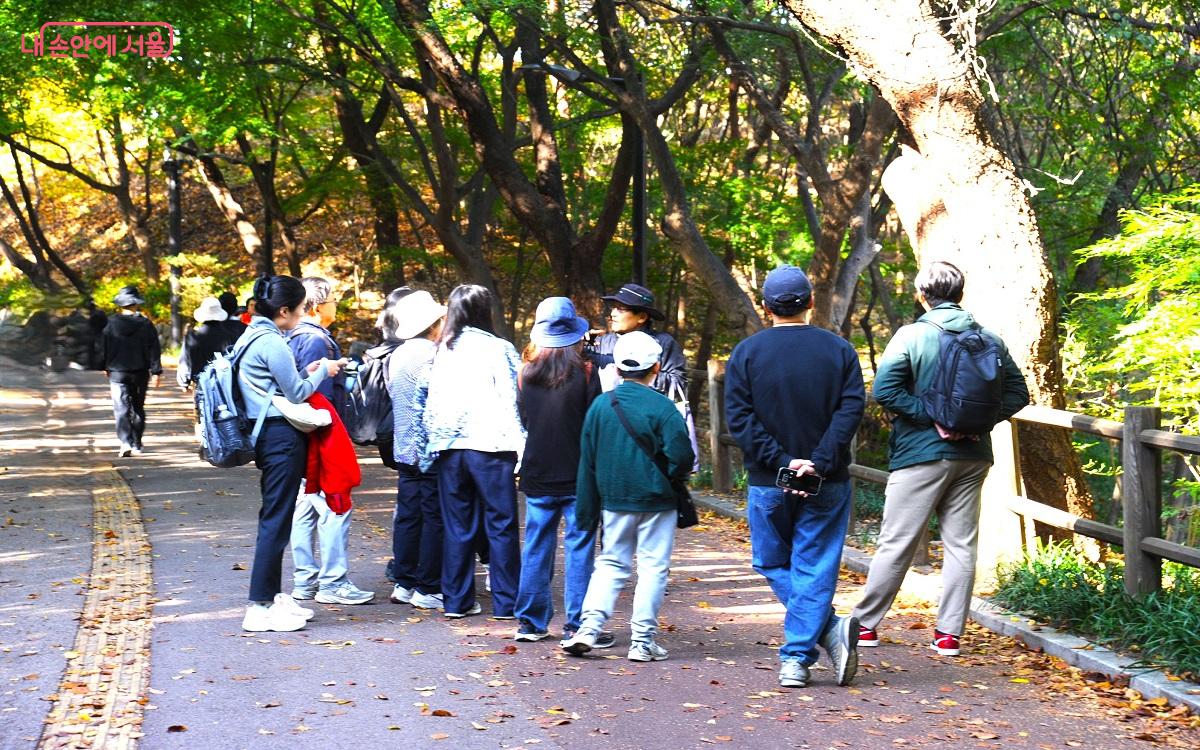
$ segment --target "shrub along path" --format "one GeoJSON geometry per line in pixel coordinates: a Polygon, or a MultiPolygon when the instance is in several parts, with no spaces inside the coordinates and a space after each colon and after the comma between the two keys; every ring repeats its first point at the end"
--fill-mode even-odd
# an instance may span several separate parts
{"type": "MultiPolygon", "coordinates": [[[[750,564],[745,527],[709,516],[702,527],[680,533],[664,615],[667,661],[641,665],[626,661],[628,596],[621,600],[617,649],[586,660],[564,657],[554,641],[523,645],[512,642],[513,623],[477,617],[455,622],[385,600],[393,475],[372,461],[366,468],[351,539],[352,571],[356,584],[379,592],[375,604],[358,607],[323,606],[306,631],[286,634],[244,634],[240,630],[258,507],[257,472],[250,468],[219,471],[195,460],[185,398],[165,389],[154,392],[145,457],[114,461],[139,501],[151,548],[155,593],[150,654],[123,654],[127,660],[150,659],[150,681],[141,728],[143,748],[351,747],[379,741],[389,746],[483,748],[515,747],[698,748],[724,744],[755,748],[904,747],[1128,748],[1153,743],[1176,747],[1200,747],[1200,731],[1191,717],[1138,701],[1119,687],[1088,682],[1085,675],[973,626],[960,659],[937,657],[925,648],[933,618],[924,604],[904,602],[882,630],[883,646],[861,652],[862,667],[852,688],[836,688],[827,669],[816,670],[811,688],[779,690],[775,670],[782,611],[750,564]]],[[[22,462],[5,461],[18,476],[38,465],[97,467],[112,464],[115,441],[99,408],[106,390],[98,376],[69,372],[50,385],[30,371],[22,384],[8,371],[7,387],[36,395],[69,383],[88,399],[93,412],[59,413],[53,424],[34,408],[5,416],[4,443],[48,431],[88,438],[63,442],[57,454],[23,445],[22,462]]],[[[62,511],[51,492],[35,507],[21,506],[27,523],[0,534],[0,559],[14,560],[5,577],[29,582],[25,589],[0,589],[0,612],[36,611],[28,588],[53,588],[40,566],[23,562],[17,551],[45,545],[42,524],[62,511]]],[[[4,634],[0,710],[28,709],[19,642],[4,634]]],[[[41,648],[45,675],[64,668],[74,637],[66,631],[41,648]]],[[[28,726],[0,722],[0,747],[29,748],[37,744],[28,726]]],[[[836,603],[844,610],[856,600],[861,578],[846,574],[836,603]]],[[[0,485],[0,503],[10,508],[26,484],[0,485]]],[[[70,622],[84,597],[58,613],[59,622],[70,622]]],[[[41,698],[57,691],[39,683],[41,698]]]]}

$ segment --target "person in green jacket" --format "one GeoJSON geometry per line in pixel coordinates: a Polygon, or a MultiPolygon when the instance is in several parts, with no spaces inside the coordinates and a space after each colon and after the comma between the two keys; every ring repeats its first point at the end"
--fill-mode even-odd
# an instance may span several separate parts
{"type": "MultiPolygon", "coordinates": [[[[978,545],[978,521],[982,486],[993,460],[989,434],[962,435],[934,422],[928,415],[920,397],[928,390],[938,370],[941,329],[958,333],[977,326],[973,316],[960,306],[965,282],[962,272],[950,263],[938,261],[922,269],[916,277],[917,299],[927,311],[916,323],[901,327],[890,341],[877,368],[873,389],[874,398],[894,416],[889,447],[891,474],[886,487],[883,523],[862,599],[851,614],[860,621],[858,648],[873,647],[880,643],[876,629],[893,602],[932,514],[937,513],[944,551],[943,591],[931,649],[944,656],[958,656],[973,586],[978,545]]],[[[1009,419],[1030,401],[1023,375],[996,334],[982,328],[982,334],[999,343],[1004,374],[999,420],[1009,419]]]]}
{"type": "Polygon", "coordinates": [[[581,455],[577,476],[575,522],[580,529],[592,529],[603,519],[601,548],[584,598],[580,625],[574,636],[561,644],[566,653],[582,655],[593,649],[604,625],[611,618],[616,600],[632,573],[635,551],[637,559],[637,581],[630,621],[632,636],[628,659],[643,662],[666,660],[668,652],[655,642],[659,612],[665,592],[677,520],[677,494],[675,486],[687,479],[695,459],[685,421],[671,400],[651,388],[658,371],[662,347],[652,336],[638,330],[619,337],[612,356],[624,380],[616,389],[591,403],[581,433],[581,455]]]}

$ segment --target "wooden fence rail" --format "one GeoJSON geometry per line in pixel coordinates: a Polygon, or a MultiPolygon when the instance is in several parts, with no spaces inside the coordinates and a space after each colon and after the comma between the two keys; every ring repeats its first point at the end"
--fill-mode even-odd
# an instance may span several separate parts
{"type": "MultiPolygon", "coordinates": [[[[1087,519],[1022,496],[1017,432],[1004,423],[992,438],[997,460],[992,472],[1011,472],[1011,477],[999,477],[1016,491],[1003,494],[1002,500],[1006,510],[1020,517],[1020,526],[1026,530],[1025,544],[1033,542],[1032,522],[1038,522],[1124,548],[1125,562],[1124,587],[1130,595],[1143,595],[1161,588],[1161,564],[1164,559],[1200,568],[1200,549],[1162,539],[1162,449],[1200,456],[1200,437],[1161,430],[1161,411],[1155,407],[1127,407],[1123,423],[1040,406],[1028,406],[1012,418],[1017,421],[1068,429],[1121,442],[1123,525],[1118,527],[1087,519]]],[[[710,360],[707,372],[692,371],[708,380],[710,429],[709,434],[714,492],[732,491],[732,450],[738,447],[726,429],[724,395],[724,363],[710,360]]],[[[848,468],[854,479],[886,484],[890,473],[855,463],[848,468]]]]}

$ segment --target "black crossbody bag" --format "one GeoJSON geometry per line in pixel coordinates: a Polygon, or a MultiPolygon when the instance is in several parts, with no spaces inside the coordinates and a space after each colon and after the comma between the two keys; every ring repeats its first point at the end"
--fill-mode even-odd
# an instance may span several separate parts
{"type": "Polygon", "coordinates": [[[615,391],[609,393],[611,406],[627,432],[649,458],[668,481],[676,494],[677,510],[677,528],[688,528],[699,523],[697,512],[685,481],[674,481],[659,462],[656,453],[641,438],[633,429],[620,406],[615,391]]]}

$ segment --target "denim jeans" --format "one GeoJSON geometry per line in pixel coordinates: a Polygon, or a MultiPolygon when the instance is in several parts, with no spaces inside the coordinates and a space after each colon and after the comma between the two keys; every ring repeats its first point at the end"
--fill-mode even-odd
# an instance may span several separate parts
{"type": "Polygon", "coordinates": [[[396,505],[393,521],[393,559],[391,574],[394,582],[405,588],[429,595],[441,593],[441,578],[443,547],[443,525],[436,474],[422,473],[412,467],[402,467],[399,471],[396,505]]]}
{"type": "Polygon", "coordinates": [[[594,566],[595,531],[577,529],[575,522],[575,495],[561,496],[526,496],[524,547],[522,555],[520,584],[514,613],[517,618],[528,622],[539,632],[547,631],[554,612],[551,592],[560,517],[565,520],[564,547],[564,584],[565,628],[573,630],[579,627],[583,601],[594,566]]]}
{"type": "Polygon", "coordinates": [[[249,600],[253,602],[271,602],[282,589],[282,557],[288,542],[296,499],[307,458],[307,439],[283,419],[266,421],[256,444],[256,465],[260,472],[260,485],[262,500],[259,516],[254,558],[251,570],[249,600]]]}
{"type": "Polygon", "coordinates": [[[292,523],[291,543],[294,565],[294,586],[298,588],[311,589],[315,587],[324,590],[333,588],[348,578],[348,541],[352,511],[339,515],[331,512],[322,493],[311,494],[305,492],[305,482],[301,479],[292,523]],[[317,537],[321,557],[319,565],[314,557],[313,542],[314,531],[317,537]]]}
{"type": "Polygon", "coordinates": [[[630,621],[632,641],[652,641],[658,630],[658,614],[665,592],[675,537],[677,514],[675,510],[656,512],[618,512],[605,510],[601,512],[603,525],[601,549],[584,599],[581,627],[600,630],[612,615],[616,600],[632,573],[635,551],[637,559],[637,578],[630,621]]]}
{"type": "Polygon", "coordinates": [[[517,457],[515,452],[485,452],[467,449],[449,449],[441,452],[435,464],[444,528],[442,583],[445,611],[449,613],[467,613],[476,602],[474,580],[476,545],[481,529],[485,531],[490,554],[493,616],[513,616],[520,575],[520,550],[518,516],[514,473],[517,457]]]}
{"type": "Polygon", "coordinates": [[[788,494],[773,486],[750,486],[748,496],[748,512],[754,568],[767,579],[776,596],[786,609],[784,624],[784,643],[780,649],[780,660],[797,660],[806,665],[816,663],[819,653],[816,644],[834,613],[832,605],[849,517],[851,498],[850,481],[826,482],[817,496],[804,497],[788,494]]]}

